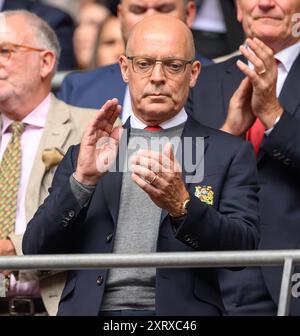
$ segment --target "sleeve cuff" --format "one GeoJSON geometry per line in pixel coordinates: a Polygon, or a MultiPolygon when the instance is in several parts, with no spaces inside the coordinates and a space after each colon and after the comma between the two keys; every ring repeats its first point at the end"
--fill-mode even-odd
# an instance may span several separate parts
{"type": "Polygon", "coordinates": [[[72,192],[74,196],[78,202],[81,208],[85,207],[89,201],[96,187],[96,185],[94,186],[86,185],[79,182],[74,178],[73,173],[70,177],[70,185],[72,192]]]}

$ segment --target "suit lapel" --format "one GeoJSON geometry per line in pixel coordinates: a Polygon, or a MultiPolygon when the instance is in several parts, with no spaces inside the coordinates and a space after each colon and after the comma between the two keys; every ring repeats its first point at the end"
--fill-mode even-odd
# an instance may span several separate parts
{"type": "Polygon", "coordinates": [[[295,113],[300,103],[300,87],[298,83],[299,83],[300,71],[300,54],[299,54],[294,63],[283,86],[279,99],[280,102],[283,106],[285,110],[286,111],[292,115],[295,113]]]}
{"type": "Polygon", "coordinates": [[[239,56],[234,58],[232,64],[231,62],[229,66],[227,69],[224,77],[222,86],[222,90],[224,109],[223,108],[224,114],[224,121],[225,121],[227,114],[229,103],[232,96],[239,86],[241,82],[245,77],[245,76],[239,69],[236,64],[236,61],[239,59],[245,62],[245,59],[241,56],[239,56]]]}
{"type": "Polygon", "coordinates": [[[46,172],[46,168],[42,160],[42,154],[45,149],[54,148],[61,149],[66,141],[71,131],[70,114],[67,105],[59,101],[52,95],[50,109],[49,109],[45,126],[34,162],[32,168],[26,192],[25,208],[27,220],[35,211],[39,205],[43,178],[46,172]]]}
{"type": "MultiPolygon", "coordinates": [[[[293,115],[295,114],[300,104],[300,88],[297,84],[299,83],[300,69],[300,54],[299,54],[290,70],[288,75],[285,81],[279,97],[279,100],[284,109],[286,113],[293,115]]],[[[257,164],[259,164],[265,155],[265,151],[262,148],[259,152],[257,160],[257,164]]]]}
{"type": "MultiPolygon", "coordinates": [[[[184,139],[188,138],[192,138],[192,148],[185,148],[185,146],[182,146],[182,159],[183,157],[182,164],[182,177],[188,190],[190,186],[190,183],[186,183],[188,177],[192,177],[196,172],[197,166],[198,168],[202,160],[204,160],[204,156],[199,154],[199,148],[197,148],[197,144],[196,139],[198,137],[204,138],[204,155],[207,150],[209,145],[208,140],[209,137],[204,127],[193,119],[193,118],[189,116],[184,127],[181,138],[182,144],[184,143],[184,139]],[[187,157],[192,159],[193,164],[196,168],[192,173],[186,170],[187,167],[184,163],[187,157]],[[186,151],[190,152],[187,154],[184,152],[186,151]]],[[[160,222],[161,224],[169,213],[163,208],[161,216],[160,222]]]]}

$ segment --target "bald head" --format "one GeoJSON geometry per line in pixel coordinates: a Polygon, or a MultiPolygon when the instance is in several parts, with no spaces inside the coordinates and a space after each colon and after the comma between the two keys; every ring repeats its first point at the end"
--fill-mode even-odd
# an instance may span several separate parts
{"type": "Polygon", "coordinates": [[[194,86],[200,71],[201,66],[199,61],[194,61],[195,53],[195,49],[192,34],[188,27],[180,19],[165,15],[156,15],[144,19],[135,25],[129,37],[126,56],[122,55],[120,58],[120,62],[123,79],[129,86],[133,112],[138,118],[148,125],[157,125],[172,118],[181,111],[187,100],[190,87],[194,86]]]}
{"type": "MultiPolygon", "coordinates": [[[[185,59],[193,59],[195,56],[195,48],[192,34],[189,28],[179,19],[166,15],[156,15],[144,19],[135,25],[129,36],[129,38],[126,47],[126,54],[129,55],[136,53],[135,49],[142,49],[146,46],[155,48],[155,41],[160,42],[157,44],[162,44],[166,41],[176,44],[180,43],[180,47],[183,53],[182,57],[185,59]],[[152,42],[152,46],[148,44],[152,42]]],[[[173,57],[177,55],[169,55],[173,57]]]]}

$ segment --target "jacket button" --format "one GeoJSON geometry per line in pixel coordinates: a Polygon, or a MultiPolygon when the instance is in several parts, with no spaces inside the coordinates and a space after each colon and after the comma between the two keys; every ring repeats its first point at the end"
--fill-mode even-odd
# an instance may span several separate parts
{"type": "Polygon", "coordinates": [[[97,285],[101,286],[103,283],[103,277],[102,276],[98,276],[97,280],[96,281],[97,285]]]}
{"type": "Polygon", "coordinates": [[[62,221],[64,229],[65,227],[66,229],[69,225],[69,221],[67,219],[63,219],[62,221]]]}
{"type": "Polygon", "coordinates": [[[75,215],[75,211],[73,210],[69,210],[68,213],[69,218],[74,218],[75,215]]]}
{"type": "Polygon", "coordinates": [[[107,243],[110,243],[111,242],[113,237],[113,233],[111,233],[107,235],[106,239],[107,243]]]}

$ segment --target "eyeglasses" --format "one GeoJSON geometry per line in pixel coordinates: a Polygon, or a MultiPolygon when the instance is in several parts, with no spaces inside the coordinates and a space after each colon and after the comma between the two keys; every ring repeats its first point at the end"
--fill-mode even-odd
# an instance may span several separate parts
{"type": "Polygon", "coordinates": [[[6,43],[4,44],[0,44],[0,63],[2,63],[6,62],[11,58],[12,54],[13,53],[17,52],[17,50],[21,48],[26,49],[29,51],[36,51],[40,52],[45,50],[44,49],[36,48],[33,47],[20,44],[6,43]]]}
{"type": "Polygon", "coordinates": [[[137,73],[146,75],[150,75],[155,67],[156,63],[160,63],[164,71],[165,75],[178,75],[183,73],[186,69],[187,64],[192,64],[195,60],[186,60],[170,58],[162,59],[160,60],[149,57],[139,56],[126,56],[132,63],[133,70],[137,73]]]}

